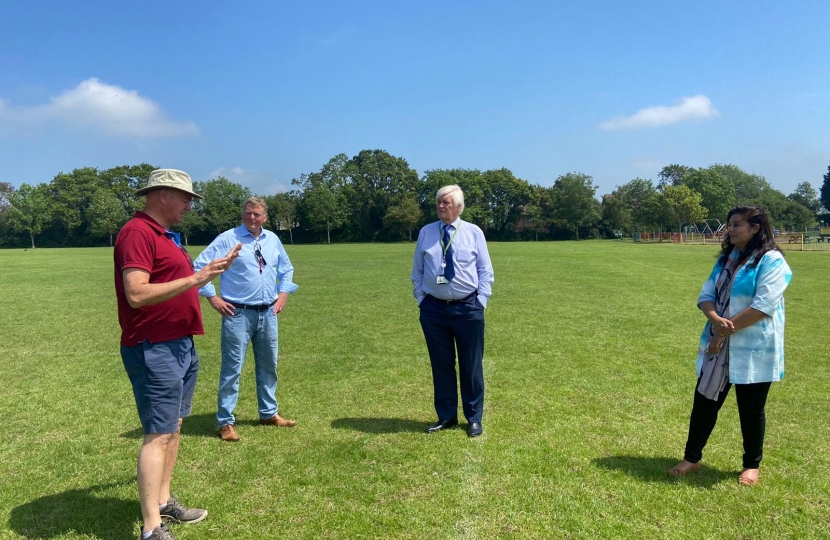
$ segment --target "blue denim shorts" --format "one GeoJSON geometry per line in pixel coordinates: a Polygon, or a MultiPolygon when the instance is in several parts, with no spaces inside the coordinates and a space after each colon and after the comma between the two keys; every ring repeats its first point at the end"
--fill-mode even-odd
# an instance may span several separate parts
{"type": "Polygon", "coordinates": [[[121,347],[121,356],[132,386],[139,416],[145,434],[156,434],[175,433],[178,429],[178,420],[191,414],[193,396],[196,384],[199,365],[199,360],[191,335],[183,338],[157,343],[151,343],[146,340],[133,347],[121,347]]]}

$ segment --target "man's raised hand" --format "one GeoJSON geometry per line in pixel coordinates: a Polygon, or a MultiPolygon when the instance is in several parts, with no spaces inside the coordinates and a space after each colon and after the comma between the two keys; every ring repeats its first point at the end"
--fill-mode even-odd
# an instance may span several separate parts
{"type": "Polygon", "coordinates": [[[242,245],[240,242],[235,246],[223,257],[215,259],[202,268],[200,271],[195,274],[197,281],[197,286],[200,287],[208,283],[228,269],[239,255],[242,245]]]}

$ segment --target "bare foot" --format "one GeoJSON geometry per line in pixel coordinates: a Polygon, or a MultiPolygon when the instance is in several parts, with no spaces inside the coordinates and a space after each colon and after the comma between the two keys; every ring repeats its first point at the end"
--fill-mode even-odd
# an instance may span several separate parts
{"type": "Polygon", "coordinates": [[[744,469],[738,479],[740,485],[745,486],[751,486],[756,485],[759,481],[759,469],[744,469]]]}
{"type": "Polygon", "coordinates": [[[700,462],[694,463],[689,462],[684,459],[672,468],[668,470],[668,474],[674,477],[681,477],[691,473],[699,472],[700,468],[700,462]]]}

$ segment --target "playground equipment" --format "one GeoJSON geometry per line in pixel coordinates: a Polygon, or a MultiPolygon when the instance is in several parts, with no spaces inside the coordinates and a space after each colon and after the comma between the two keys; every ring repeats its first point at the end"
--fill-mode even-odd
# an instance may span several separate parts
{"type": "Polygon", "coordinates": [[[721,223],[719,219],[708,219],[703,222],[703,226],[699,228],[698,224],[692,224],[686,227],[686,234],[694,234],[707,237],[708,238],[722,238],[723,233],[725,230],[725,224],[721,223]]]}
{"type": "MultiPolygon", "coordinates": [[[[634,242],[669,242],[677,244],[720,245],[725,237],[726,233],[726,225],[717,219],[710,219],[698,224],[691,224],[683,227],[683,233],[673,233],[661,231],[648,231],[634,232],[632,238],[634,242]]],[[[799,231],[788,231],[775,229],[774,233],[779,247],[789,251],[830,251],[830,226],[799,231]]]]}
{"type": "Polygon", "coordinates": [[[700,223],[694,223],[684,227],[684,233],[675,233],[673,239],[674,243],[711,244],[718,244],[722,241],[725,231],[726,225],[717,219],[708,219],[700,223]]]}

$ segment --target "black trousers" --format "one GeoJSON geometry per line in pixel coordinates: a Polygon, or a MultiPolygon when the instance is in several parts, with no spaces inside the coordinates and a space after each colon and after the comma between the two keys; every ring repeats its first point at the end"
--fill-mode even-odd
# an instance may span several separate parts
{"type": "Polygon", "coordinates": [[[457,387],[459,380],[464,415],[469,422],[481,422],[483,410],[484,392],[483,368],[482,364],[484,348],[484,311],[474,295],[464,301],[449,305],[428,295],[420,304],[420,321],[427,345],[432,369],[434,392],[434,405],[439,420],[449,420],[457,417],[458,399],[457,387]],[[458,353],[458,380],[456,376],[456,348],[458,353]]]}
{"type": "MultiPolygon", "coordinates": [[[[743,468],[758,469],[762,459],[766,420],[765,413],[765,406],[771,382],[749,384],[734,384],[743,440],[743,468]]],[[[728,383],[716,400],[708,400],[695,389],[693,407],[690,420],[689,432],[684,455],[686,462],[697,463],[702,457],[702,452],[715,426],[719,412],[732,385],[728,383]]]]}

